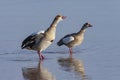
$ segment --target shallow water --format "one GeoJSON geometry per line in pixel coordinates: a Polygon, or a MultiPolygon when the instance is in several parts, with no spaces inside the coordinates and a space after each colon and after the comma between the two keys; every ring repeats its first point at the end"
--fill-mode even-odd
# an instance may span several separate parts
{"type": "Polygon", "coordinates": [[[120,1],[118,0],[114,0],[108,1],[102,0],[98,1],[94,0],[89,1],[87,0],[81,1],[83,0],[69,1],[49,1],[43,0],[45,1],[35,0],[1,0],[0,3],[0,59],[0,80],[9,80],[7,79],[16,80],[42,80],[46,79],[51,80],[119,80],[120,78],[120,63],[119,65],[120,57],[120,43],[119,45],[120,39],[119,35],[120,33],[119,28],[120,22],[119,23],[120,18],[120,13],[119,9],[120,5],[120,1]],[[33,32],[39,31],[40,30],[44,30],[49,27],[53,19],[57,14],[61,14],[67,16],[67,18],[63,21],[58,24],[57,28],[56,39],[53,43],[48,49],[43,52],[46,58],[43,62],[39,62],[38,56],[35,51],[21,50],[20,48],[22,40],[26,37],[33,32]],[[87,22],[91,23],[94,27],[87,29],[87,30],[85,34],[85,39],[82,45],[74,48],[73,50],[74,50],[73,58],[72,61],[69,57],[69,55],[68,48],[64,46],[60,47],[57,46],[56,43],[58,40],[66,34],[70,33],[77,32],[85,22],[87,22]]]}

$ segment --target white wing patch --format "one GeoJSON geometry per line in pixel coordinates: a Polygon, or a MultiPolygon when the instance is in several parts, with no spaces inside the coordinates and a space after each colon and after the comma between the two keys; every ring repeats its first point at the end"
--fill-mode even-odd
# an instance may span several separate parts
{"type": "Polygon", "coordinates": [[[46,32],[42,30],[41,31],[35,32],[30,35],[32,36],[37,35],[41,33],[42,33],[46,32]]]}
{"type": "Polygon", "coordinates": [[[40,30],[42,31],[38,31],[37,34],[44,33],[46,31],[40,30]]]}
{"type": "Polygon", "coordinates": [[[74,38],[73,36],[70,36],[62,39],[63,43],[67,44],[75,39],[74,38]]]}
{"type": "Polygon", "coordinates": [[[35,34],[37,34],[36,37],[36,43],[38,43],[43,36],[43,35],[45,31],[39,31],[35,34]]]}

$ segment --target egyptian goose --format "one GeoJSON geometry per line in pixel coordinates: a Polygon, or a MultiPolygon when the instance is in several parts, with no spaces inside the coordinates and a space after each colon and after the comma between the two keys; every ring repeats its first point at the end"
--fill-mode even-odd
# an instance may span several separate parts
{"type": "Polygon", "coordinates": [[[69,34],[60,39],[57,43],[58,46],[60,46],[64,45],[68,47],[70,52],[70,56],[72,57],[72,51],[73,53],[72,48],[72,47],[80,45],[83,41],[84,39],[84,35],[86,28],[91,27],[92,27],[92,25],[88,23],[85,23],[80,30],[81,31],[79,31],[76,33],[69,34]]]}
{"type": "Polygon", "coordinates": [[[30,35],[24,40],[23,41],[21,47],[23,50],[24,48],[29,50],[33,50],[37,51],[38,55],[39,55],[39,59],[42,60],[44,59],[44,56],[40,53],[44,50],[54,41],[56,32],[56,27],[59,22],[66,18],[66,17],[61,15],[57,15],[54,19],[52,23],[49,28],[45,31],[40,31],[36,33],[34,33],[30,35]]]}

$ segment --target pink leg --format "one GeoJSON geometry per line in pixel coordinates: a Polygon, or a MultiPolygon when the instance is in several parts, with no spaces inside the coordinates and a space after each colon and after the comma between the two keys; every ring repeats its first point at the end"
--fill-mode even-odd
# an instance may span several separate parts
{"type": "Polygon", "coordinates": [[[70,58],[72,58],[72,54],[73,54],[72,48],[69,48],[70,54],[70,58]]]}
{"type": "Polygon", "coordinates": [[[37,52],[39,56],[40,61],[41,60],[45,59],[43,55],[42,55],[40,51],[37,51],[37,52]]]}

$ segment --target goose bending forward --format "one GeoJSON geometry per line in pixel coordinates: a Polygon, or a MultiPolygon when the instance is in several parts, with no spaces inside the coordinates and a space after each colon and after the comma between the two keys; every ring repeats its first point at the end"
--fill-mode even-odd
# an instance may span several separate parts
{"type": "Polygon", "coordinates": [[[56,27],[59,22],[66,18],[66,17],[61,15],[57,15],[54,19],[52,23],[49,28],[45,31],[40,31],[36,33],[34,33],[28,36],[22,43],[21,48],[24,49],[24,48],[29,50],[33,50],[37,51],[38,55],[39,55],[39,59],[42,60],[44,59],[44,57],[41,52],[44,50],[54,41],[56,32],[56,27]]]}
{"type": "Polygon", "coordinates": [[[68,47],[70,52],[70,57],[72,57],[72,51],[73,53],[72,48],[73,47],[79,45],[83,42],[84,38],[84,35],[86,28],[91,27],[92,27],[92,25],[88,23],[85,23],[80,30],[81,31],[79,31],[76,33],[69,34],[60,39],[57,43],[58,46],[60,46],[64,45],[68,47]]]}

